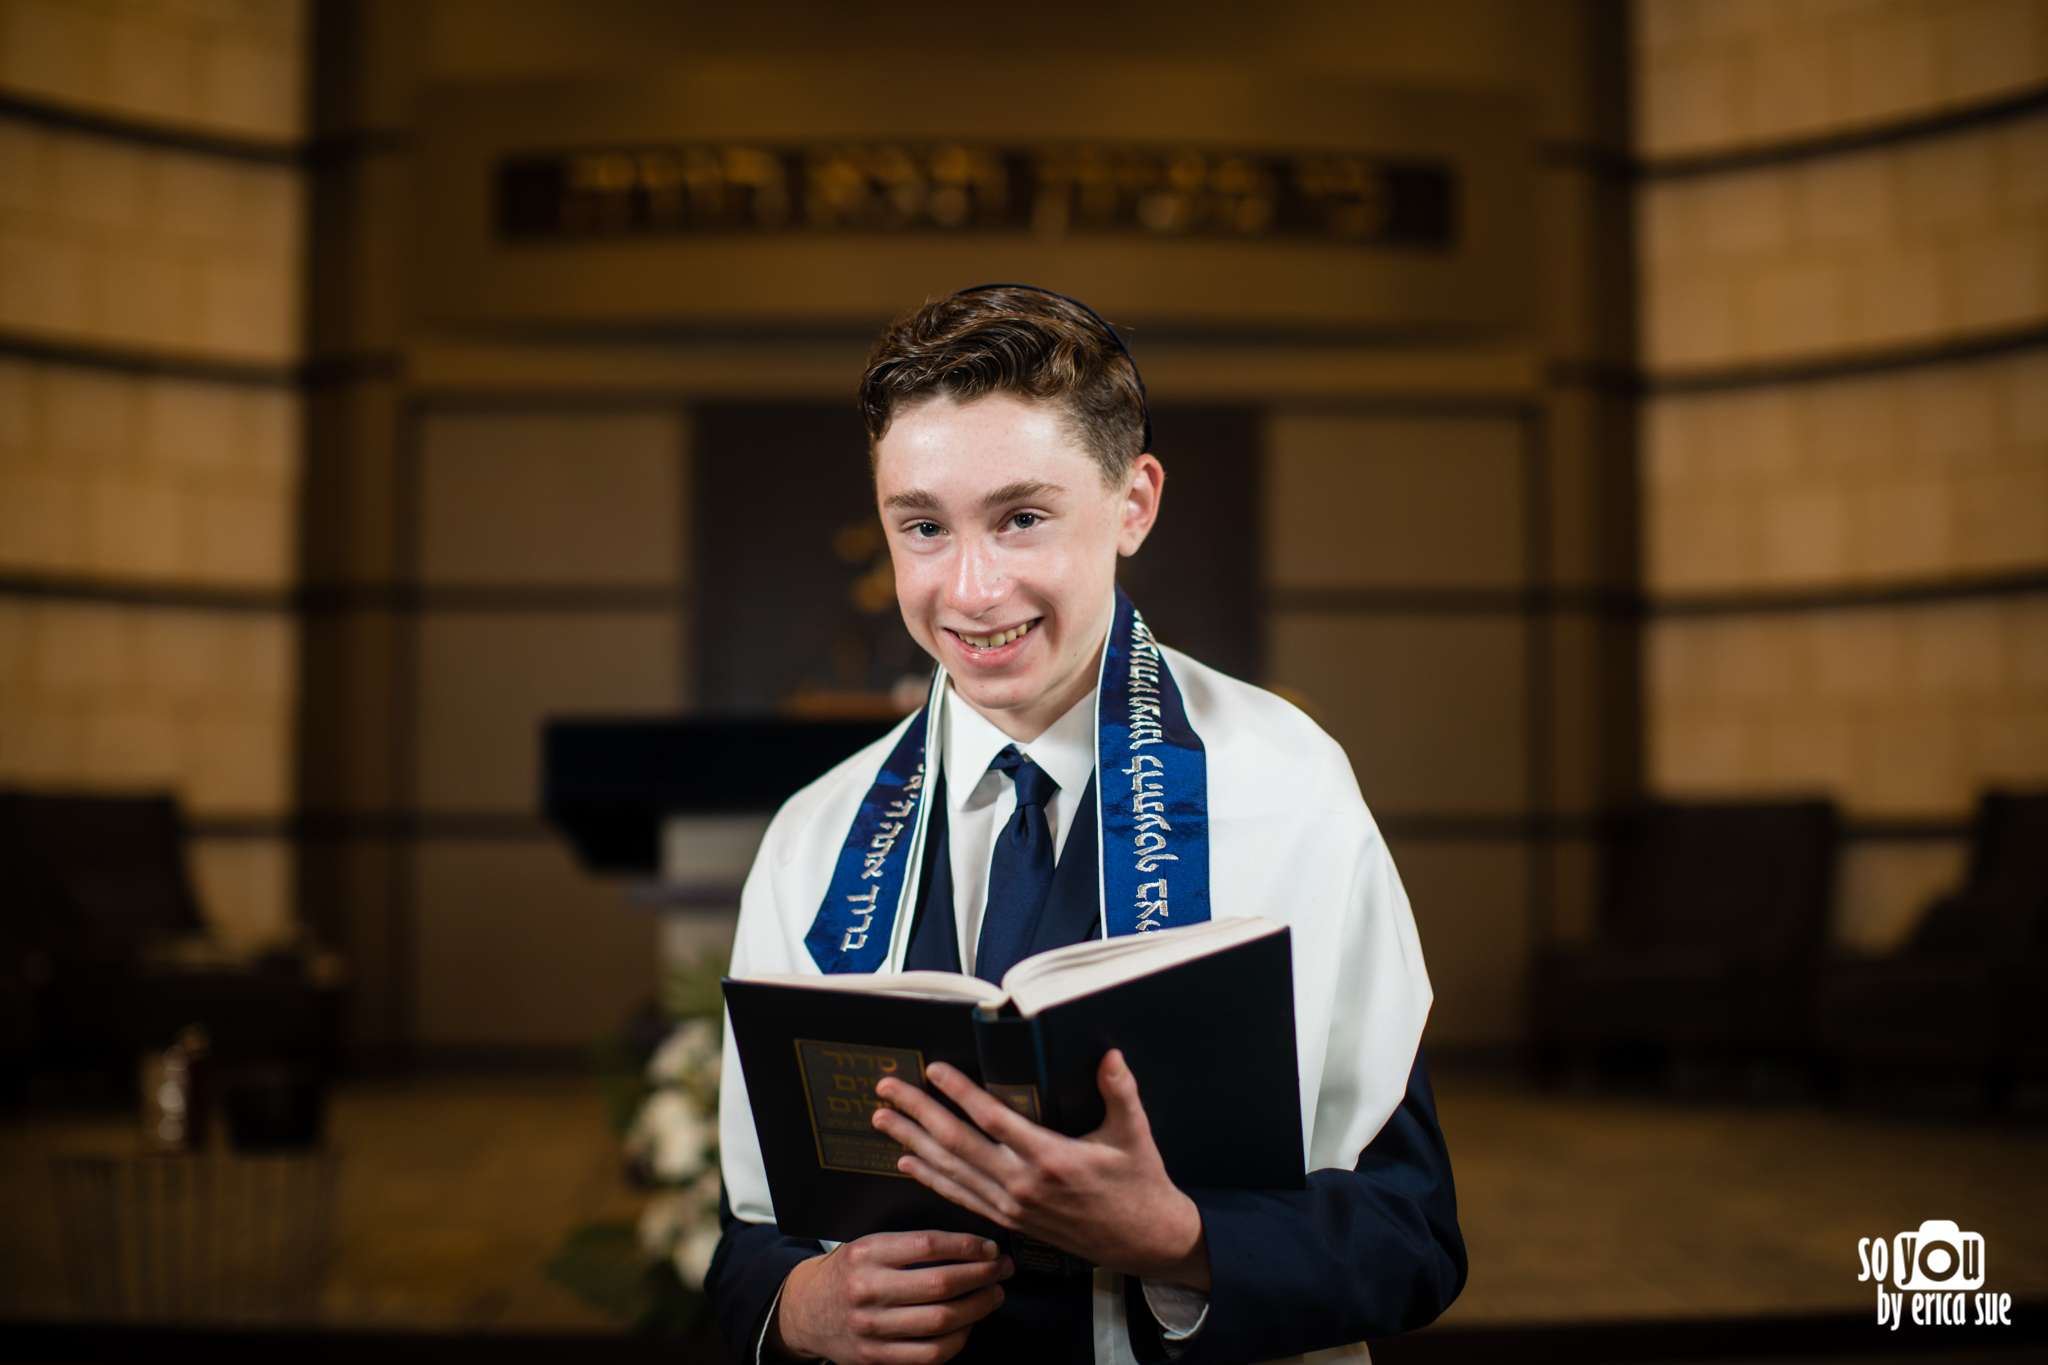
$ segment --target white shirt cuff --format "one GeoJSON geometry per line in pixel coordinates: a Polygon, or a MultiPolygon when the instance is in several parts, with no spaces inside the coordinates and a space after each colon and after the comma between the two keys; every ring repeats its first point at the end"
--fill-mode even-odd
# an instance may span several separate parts
{"type": "Polygon", "coordinates": [[[1204,1291],[1169,1282],[1155,1282],[1140,1279],[1140,1286],[1149,1309],[1162,1329],[1163,1340],[1170,1343],[1186,1341],[1199,1331],[1205,1320],[1209,1304],[1209,1295],[1204,1291]]]}
{"type": "Polygon", "coordinates": [[[765,1359],[765,1343],[775,1320],[787,1281],[786,1276],[783,1284],[779,1286],[763,1320],[756,1341],[753,1354],[754,1365],[763,1365],[765,1359]]]}

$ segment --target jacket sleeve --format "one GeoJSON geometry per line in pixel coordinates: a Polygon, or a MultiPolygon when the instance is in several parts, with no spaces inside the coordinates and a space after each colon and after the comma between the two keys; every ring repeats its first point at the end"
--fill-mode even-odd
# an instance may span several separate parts
{"type": "MultiPolygon", "coordinates": [[[[1190,1190],[1203,1218],[1211,1262],[1210,1310],[1201,1328],[1174,1357],[1176,1365],[1210,1365],[1283,1357],[1413,1330],[1434,1321],[1458,1295],[1467,1279],[1467,1256],[1457,1221],[1453,1178],[1425,1067],[1418,1050],[1402,1103],[1361,1154],[1355,1170],[1328,1169],[1312,1172],[1303,1192],[1190,1190]]],[[[1135,1322],[1132,1343],[1142,1359],[1165,1357],[1135,1322]]]]}
{"type": "Polygon", "coordinates": [[[722,1237],[706,1275],[705,1290],[711,1300],[719,1331],[734,1365],[754,1365],[767,1314],[777,1300],[784,1281],[795,1265],[823,1253],[821,1242],[784,1236],[774,1225],[747,1222],[734,1216],[722,1196],[720,1210],[722,1237]]]}

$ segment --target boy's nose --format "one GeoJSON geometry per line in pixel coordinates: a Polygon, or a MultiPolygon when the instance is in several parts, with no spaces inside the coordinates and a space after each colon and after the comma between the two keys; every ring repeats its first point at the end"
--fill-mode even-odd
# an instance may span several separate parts
{"type": "Polygon", "coordinates": [[[972,614],[1001,599],[1006,588],[1006,581],[989,548],[970,542],[961,550],[950,585],[953,599],[951,605],[968,614],[972,614]]]}

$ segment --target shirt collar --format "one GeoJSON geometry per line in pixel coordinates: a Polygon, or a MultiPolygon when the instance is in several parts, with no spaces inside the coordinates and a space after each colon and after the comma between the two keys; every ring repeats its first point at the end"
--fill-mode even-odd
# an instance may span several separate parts
{"type": "Polygon", "coordinates": [[[962,811],[993,760],[1003,748],[1013,744],[1058,784],[1062,797],[1078,799],[1096,765],[1096,689],[1092,689],[1038,737],[1027,743],[1012,740],[955,693],[946,708],[947,728],[943,761],[948,780],[948,805],[962,811]]]}

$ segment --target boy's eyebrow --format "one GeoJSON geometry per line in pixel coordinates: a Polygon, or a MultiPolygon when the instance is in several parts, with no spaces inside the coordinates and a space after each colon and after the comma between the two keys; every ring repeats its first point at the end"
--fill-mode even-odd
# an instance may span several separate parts
{"type": "MultiPolygon", "coordinates": [[[[1065,492],[1062,486],[1041,480],[1027,480],[1012,483],[991,492],[982,499],[983,509],[991,509],[1004,505],[1029,500],[1048,493],[1065,492]]],[[[938,511],[941,504],[937,495],[927,490],[913,489],[894,494],[884,500],[883,507],[894,510],[938,511]]]]}
{"type": "Polygon", "coordinates": [[[1031,500],[1043,494],[1066,491],[1060,486],[1043,480],[1018,481],[993,491],[982,499],[982,507],[987,510],[1011,503],[1031,500]]]}

